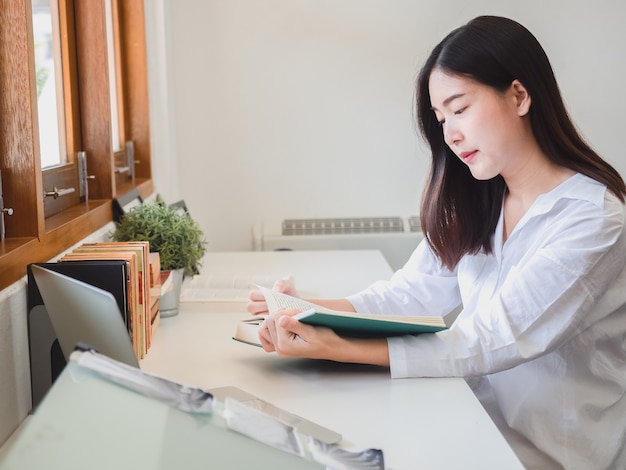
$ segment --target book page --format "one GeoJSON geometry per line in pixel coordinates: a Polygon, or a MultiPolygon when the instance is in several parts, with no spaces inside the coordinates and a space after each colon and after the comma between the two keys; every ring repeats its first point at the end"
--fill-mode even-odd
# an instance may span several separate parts
{"type": "Polygon", "coordinates": [[[260,286],[259,287],[265,298],[268,307],[268,311],[272,313],[283,308],[288,309],[296,309],[302,312],[314,308],[318,311],[328,311],[325,308],[313,303],[275,291],[264,287],[260,286]]]}

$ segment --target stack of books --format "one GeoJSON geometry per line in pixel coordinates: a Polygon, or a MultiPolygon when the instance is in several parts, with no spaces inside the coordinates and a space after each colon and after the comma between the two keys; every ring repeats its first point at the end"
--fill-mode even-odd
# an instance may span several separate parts
{"type": "Polygon", "coordinates": [[[132,340],[135,353],[138,359],[143,359],[150,347],[152,338],[156,331],[159,321],[159,299],[165,293],[171,285],[171,273],[167,271],[161,272],[158,253],[150,253],[149,242],[144,241],[134,242],[111,242],[85,243],[59,259],[58,263],[66,263],[83,264],[86,270],[94,270],[93,262],[116,261],[122,263],[124,280],[123,308],[120,308],[132,340]]]}

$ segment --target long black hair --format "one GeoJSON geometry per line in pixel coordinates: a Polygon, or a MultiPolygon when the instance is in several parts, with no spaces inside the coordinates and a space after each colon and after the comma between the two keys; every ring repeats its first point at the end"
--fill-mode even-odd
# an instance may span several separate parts
{"type": "Polygon", "coordinates": [[[448,73],[464,76],[503,92],[517,79],[524,85],[532,99],[529,115],[532,131],[541,149],[553,163],[586,175],[604,184],[624,202],[626,187],[618,172],[598,155],[579,135],[568,114],[547,55],[538,41],[525,27],[510,19],[492,16],[480,16],[448,34],[433,50],[419,73],[416,90],[417,117],[421,133],[430,145],[432,156],[430,174],[424,189],[420,214],[422,228],[429,244],[444,265],[453,269],[464,254],[492,251],[492,238],[501,210],[506,185],[501,175],[486,181],[475,180],[468,167],[445,144],[442,130],[431,108],[428,78],[436,67],[448,73]]]}

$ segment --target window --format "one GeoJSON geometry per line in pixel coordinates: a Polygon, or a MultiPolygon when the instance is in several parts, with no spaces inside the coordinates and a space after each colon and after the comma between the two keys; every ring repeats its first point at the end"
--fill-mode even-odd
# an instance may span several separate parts
{"type": "Polygon", "coordinates": [[[76,83],[76,65],[73,11],[73,4],[71,0],[32,0],[33,48],[37,94],[37,119],[35,123],[35,132],[38,137],[38,145],[35,149],[39,154],[42,170],[44,212],[46,218],[80,203],[84,196],[80,189],[79,173],[77,163],[77,151],[80,147],[76,83]]]}
{"type": "Polygon", "coordinates": [[[17,0],[4,3],[0,11],[0,157],[4,204],[13,209],[13,215],[5,218],[6,239],[0,243],[0,289],[24,276],[27,263],[48,260],[112,220],[112,199],[136,189],[144,198],[152,193],[149,135],[145,33],[142,0],[107,0],[103,3],[78,0],[17,0]],[[81,181],[78,154],[86,154],[88,180],[81,181]],[[69,196],[54,195],[70,188],[69,196]],[[81,190],[87,181],[88,191],[81,190]]]}
{"type": "Polygon", "coordinates": [[[37,97],[39,148],[42,168],[47,168],[61,164],[66,163],[65,119],[62,60],[58,2],[51,0],[32,0],[33,40],[37,97]]]}
{"type": "Polygon", "coordinates": [[[126,67],[122,59],[121,45],[124,41],[120,9],[121,5],[117,0],[104,0],[107,47],[107,67],[108,65],[110,111],[112,146],[114,154],[114,163],[116,179],[116,184],[121,186],[132,185],[134,178],[134,148],[132,143],[126,141],[125,122],[126,109],[125,104],[126,88],[124,83],[125,77],[124,71],[126,67]]]}

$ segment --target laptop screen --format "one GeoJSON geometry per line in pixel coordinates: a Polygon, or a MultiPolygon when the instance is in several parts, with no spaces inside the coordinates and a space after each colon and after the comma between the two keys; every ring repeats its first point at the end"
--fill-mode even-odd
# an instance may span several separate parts
{"type": "Polygon", "coordinates": [[[132,342],[115,299],[111,293],[78,280],[32,264],[32,273],[39,289],[66,361],[78,342],[86,343],[102,354],[135,367],[140,367],[134,352],[132,342]]]}

